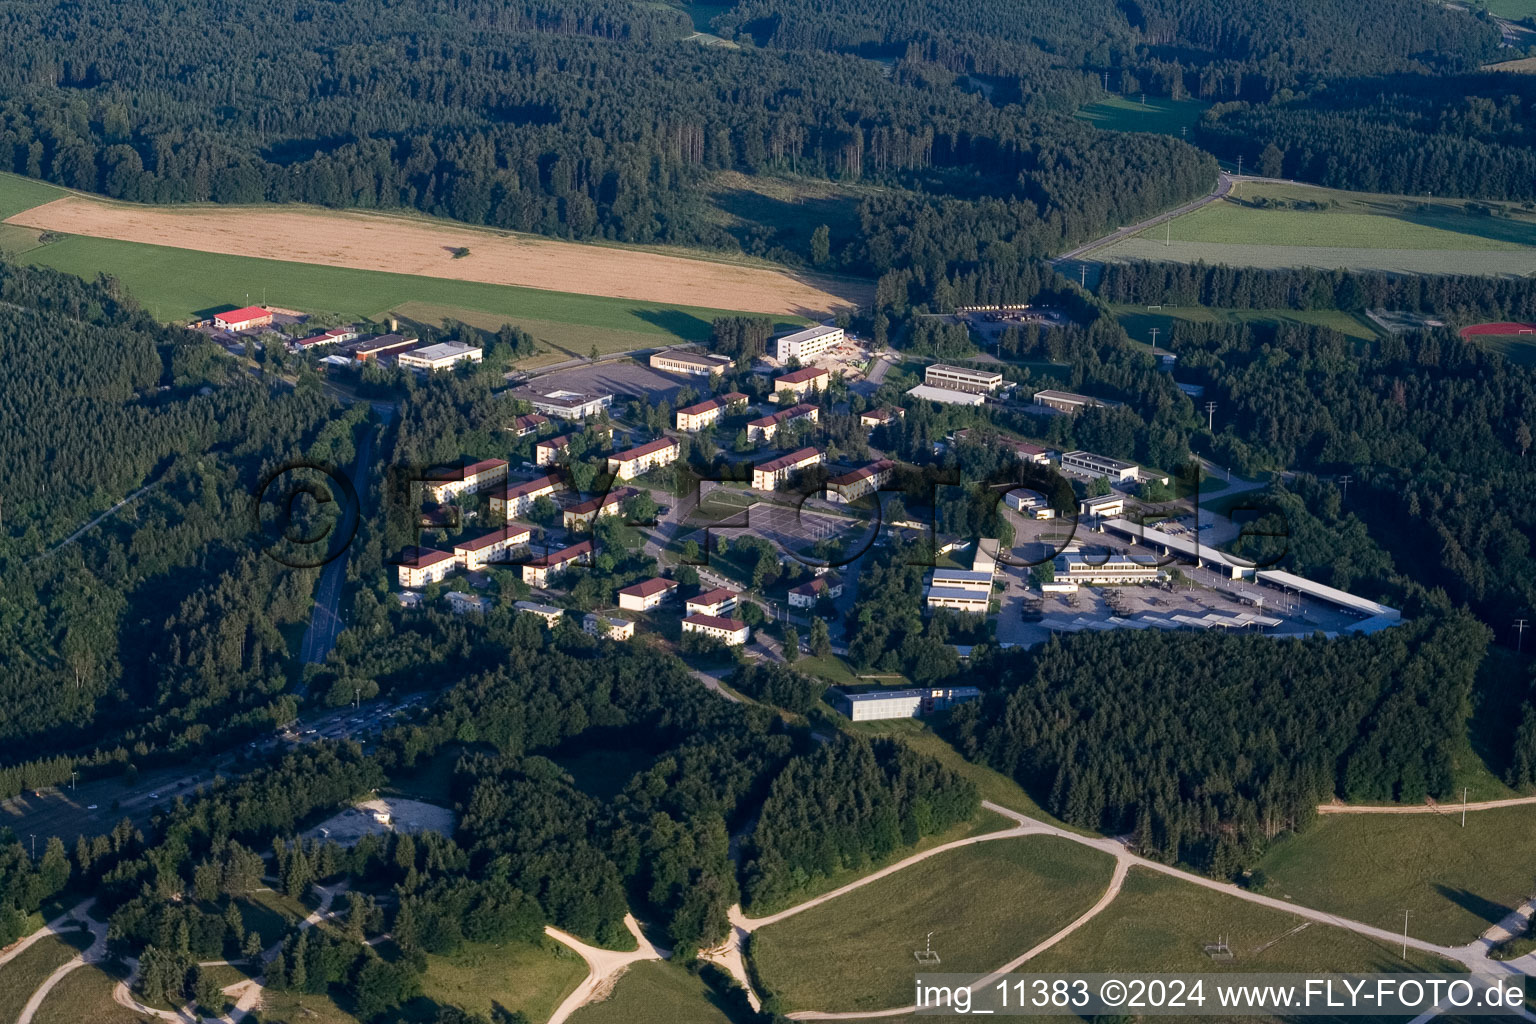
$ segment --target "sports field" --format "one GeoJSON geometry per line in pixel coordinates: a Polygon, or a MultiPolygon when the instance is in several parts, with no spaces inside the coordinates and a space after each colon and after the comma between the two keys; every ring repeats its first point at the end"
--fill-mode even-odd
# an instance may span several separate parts
{"type": "MultiPolygon", "coordinates": [[[[1218,971],[1261,972],[1363,972],[1405,969],[1399,948],[1344,930],[1251,903],[1143,868],[1132,868],[1115,900],[1094,919],[1020,969],[1032,972],[1195,972],[1218,971]],[[1233,956],[1230,961],[1213,959],[1204,948],[1224,937],[1233,956]]],[[[1458,970],[1458,966],[1411,950],[1408,965],[1417,970],[1458,970]]]]}
{"type": "Polygon", "coordinates": [[[762,984],[782,999],[786,1010],[858,1011],[896,1007],[911,1003],[916,950],[925,949],[929,931],[946,973],[981,973],[997,968],[1072,921],[1102,895],[1112,872],[1110,856],[1066,840],[1040,836],[986,842],[946,852],[752,934],[749,950],[762,984]]]}
{"type": "Polygon", "coordinates": [[[1135,132],[1145,132],[1181,136],[1193,127],[1210,104],[1194,99],[1175,100],[1159,97],[1146,97],[1144,102],[1138,97],[1117,97],[1087,105],[1076,111],[1076,116],[1104,130],[1135,132]]]}
{"type": "Polygon", "coordinates": [[[1268,267],[1305,266],[1426,273],[1521,274],[1536,272],[1536,217],[1512,204],[1489,203],[1492,214],[1471,213],[1464,202],[1348,192],[1292,183],[1240,181],[1229,196],[1093,253],[1095,259],[1108,261],[1137,259],[1268,267]]]}
{"type": "Polygon", "coordinates": [[[1468,943],[1536,891],[1536,804],[1468,813],[1465,829],[1450,805],[1444,814],[1324,815],[1302,833],[1277,843],[1259,864],[1272,880],[1268,893],[1380,927],[1401,929],[1404,909],[1409,910],[1409,934],[1438,943],[1452,945],[1468,943]]]}

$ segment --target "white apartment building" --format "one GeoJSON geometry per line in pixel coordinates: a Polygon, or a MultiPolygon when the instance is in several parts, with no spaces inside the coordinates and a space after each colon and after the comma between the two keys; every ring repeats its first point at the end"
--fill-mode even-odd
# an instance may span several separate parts
{"type": "Polygon", "coordinates": [[[693,614],[682,619],[682,631],[686,633],[700,633],[717,639],[729,646],[737,646],[745,644],[749,638],[750,630],[746,623],[739,620],[703,614],[693,614]]]}
{"type": "Polygon", "coordinates": [[[825,485],[824,498],[829,502],[849,503],[864,495],[875,492],[888,483],[894,474],[895,464],[892,460],[882,459],[845,474],[829,479],[825,485]]]}
{"type": "Polygon", "coordinates": [[[485,459],[464,467],[450,476],[425,482],[424,489],[426,497],[439,504],[460,496],[476,493],[495,484],[507,480],[508,463],[500,459],[485,459]]]}
{"type": "Polygon", "coordinates": [[[776,397],[785,392],[789,392],[797,402],[812,390],[824,392],[830,379],[828,371],[819,367],[805,367],[785,375],[775,378],[773,392],[776,397]]]}
{"type": "Polygon", "coordinates": [[[600,615],[596,613],[588,613],[583,620],[583,631],[595,636],[604,636],[617,641],[631,640],[635,633],[635,625],[633,621],[620,618],[600,615]]]}
{"type": "Polygon", "coordinates": [[[403,552],[401,562],[397,564],[397,576],[400,587],[410,589],[421,588],[445,578],[457,567],[457,561],[453,553],[433,549],[421,548],[411,548],[403,552]]]}
{"type": "Polygon", "coordinates": [[[791,478],[794,473],[804,468],[820,464],[825,461],[825,454],[816,448],[807,447],[754,467],[753,476],[753,487],[764,490],[773,490],[791,478]]]}
{"type": "Polygon", "coordinates": [[[536,479],[510,486],[500,495],[491,496],[490,503],[491,514],[501,516],[506,523],[526,513],[540,497],[552,497],[561,485],[555,476],[545,476],[536,479]]]}
{"type": "Polygon", "coordinates": [[[660,438],[624,452],[610,456],[607,461],[607,469],[623,480],[632,479],[654,469],[668,465],[677,460],[680,454],[680,447],[675,439],[660,438]]]}
{"type": "Polygon", "coordinates": [[[833,326],[817,326],[798,331],[773,339],[773,355],[779,362],[787,362],[791,357],[806,362],[843,343],[845,336],[845,329],[833,326]]]}
{"type": "Polygon", "coordinates": [[[468,571],[479,571],[492,564],[508,562],[519,553],[526,552],[531,536],[530,528],[519,524],[510,524],[504,527],[470,540],[458,542],[454,545],[454,555],[460,567],[468,571]]]}
{"type": "Polygon", "coordinates": [[[577,565],[590,564],[593,550],[592,542],[583,541],[563,549],[541,556],[523,564],[522,569],[523,582],[536,587],[545,587],[551,578],[577,565]]]}
{"type": "Polygon", "coordinates": [[[543,619],[547,628],[555,628],[564,616],[564,610],[554,606],[523,600],[514,603],[514,607],[517,611],[533,614],[543,619]]]}
{"type": "Polygon", "coordinates": [[[918,689],[877,691],[855,694],[834,691],[828,696],[836,698],[838,709],[854,721],[920,717],[977,699],[981,696],[980,690],[973,686],[937,687],[918,689]]]}
{"type": "Polygon", "coordinates": [[[1001,372],[975,369],[947,364],[937,363],[928,366],[925,371],[924,383],[929,386],[955,391],[984,394],[990,394],[1002,386],[1004,379],[1001,372]]]}
{"type": "Polygon", "coordinates": [[[776,438],[778,429],[785,424],[803,419],[811,423],[819,423],[819,408],[814,405],[803,403],[751,421],[747,425],[748,440],[754,442],[771,442],[776,438]]]}
{"type": "Polygon", "coordinates": [[[618,590],[618,601],[620,609],[640,612],[648,611],[658,606],[673,596],[679,585],[676,581],[657,577],[618,590]]]}
{"type": "Polygon", "coordinates": [[[448,342],[426,346],[400,354],[397,359],[398,365],[421,371],[436,371],[450,369],[462,362],[481,363],[483,355],[482,348],[459,342],[448,342]]]}
{"type": "Polygon", "coordinates": [[[1160,577],[1163,571],[1160,566],[1146,563],[1129,555],[1114,553],[1105,553],[1086,558],[1080,555],[1065,555],[1065,579],[1076,584],[1093,584],[1108,585],[1150,582],[1160,577]]]}
{"type": "Polygon", "coordinates": [[[1112,483],[1135,482],[1138,477],[1138,468],[1135,464],[1080,450],[1063,453],[1061,457],[1061,466],[1063,470],[1091,479],[1108,478],[1112,483]]]}
{"type": "Polygon", "coordinates": [[[739,594],[726,588],[716,588],[685,600],[685,612],[689,615],[700,615],[721,617],[734,610],[737,606],[739,594]]]}

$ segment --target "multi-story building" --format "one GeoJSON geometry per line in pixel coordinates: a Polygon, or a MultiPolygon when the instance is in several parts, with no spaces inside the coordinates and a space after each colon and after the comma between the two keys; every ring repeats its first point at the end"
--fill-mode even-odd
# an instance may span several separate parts
{"type": "Polygon", "coordinates": [[[635,623],[630,620],[593,613],[589,613],[583,617],[583,630],[591,635],[609,638],[618,641],[630,640],[635,634],[635,623]]]}
{"type": "Polygon", "coordinates": [[[843,582],[835,575],[829,574],[824,576],[818,576],[789,590],[787,595],[789,606],[799,608],[812,608],[822,596],[833,600],[843,593],[843,582]]]}
{"type": "Polygon", "coordinates": [[[1059,412],[1071,414],[1089,407],[1100,407],[1112,404],[1089,396],[1052,389],[1045,389],[1035,393],[1033,400],[1035,404],[1053,409],[1059,412]]]}
{"type": "Polygon", "coordinates": [[[687,633],[698,633],[715,638],[729,646],[738,646],[746,643],[749,639],[750,631],[746,623],[740,620],[703,614],[696,614],[685,617],[682,621],[682,632],[687,633]]]}
{"type": "Polygon", "coordinates": [[[489,503],[492,515],[501,516],[504,521],[508,522],[526,513],[540,497],[552,497],[562,486],[555,476],[547,475],[538,478],[510,486],[501,494],[492,496],[489,503]]]}
{"type": "Polygon", "coordinates": [[[290,347],[296,351],[309,351],[336,344],[343,344],[357,339],[360,335],[354,327],[339,327],[325,330],[314,335],[293,342],[290,347]]]}
{"type": "Polygon", "coordinates": [[[975,614],[987,614],[993,588],[994,572],[982,570],[934,569],[925,597],[928,609],[947,608],[975,614]]]}
{"type": "Polygon", "coordinates": [[[1049,506],[1048,501],[1044,495],[1037,491],[1025,488],[1016,488],[1003,495],[1006,506],[1015,511],[1029,515],[1038,520],[1055,519],[1055,510],[1049,506]]]}
{"type": "Polygon", "coordinates": [[[558,607],[524,600],[514,602],[514,607],[517,611],[533,614],[544,620],[546,628],[555,628],[564,617],[564,610],[558,607]]]}
{"type": "Polygon", "coordinates": [[[731,407],[745,404],[748,400],[748,396],[739,392],[730,392],[677,410],[675,417],[676,429],[682,432],[694,432],[715,425],[731,407]]]}
{"type": "Polygon", "coordinates": [[[824,453],[813,447],[807,447],[754,467],[753,476],[753,486],[758,489],[769,490],[775,489],[792,477],[794,473],[806,468],[823,463],[826,457],[824,453]]]}
{"type": "Polygon", "coordinates": [[[651,610],[673,597],[679,585],[677,581],[659,577],[655,577],[618,590],[618,601],[620,609],[641,612],[651,610]]]}
{"type": "MultiPolygon", "coordinates": [[[[1106,553],[1089,559],[1079,555],[1065,555],[1065,579],[1076,584],[1121,584],[1149,582],[1158,578],[1164,570],[1158,565],[1145,563],[1129,555],[1117,553],[1106,553]]],[[[1063,574],[1058,574],[1059,580],[1063,574]]]]}
{"type": "Polygon", "coordinates": [[[781,336],[772,340],[774,358],[783,363],[794,357],[805,362],[843,343],[845,336],[845,329],[833,326],[816,326],[781,336]]]}
{"type": "Polygon", "coordinates": [[[960,686],[901,690],[874,691],[855,694],[847,694],[834,690],[828,695],[833,697],[839,710],[852,720],[857,721],[919,717],[945,710],[959,704],[978,699],[981,695],[980,690],[973,686],[960,686]]]}
{"type": "Polygon", "coordinates": [[[397,361],[398,365],[416,370],[429,372],[450,369],[463,362],[480,363],[483,357],[482,348],[459,342],[447,342],[422,347],[400,354],[397,361]]]}
{"type": "Polygon", "coordinates": [[[504,459],[486,459],[465,466],[448,475],[424,482],[424,491],[427,498],[440,504],[455,498],[481,491],[507,479],[508,465],[504,459]]]}
{"type": "Polygon", "coordinates": [[[805,367],[774,379],[774,394],[777,398],[788,391],[796,402],[812,391],[824,391],[830,378],[827,370],[817,367],[805,367]]]}
{"type": "Polygon", "coordinates": [[[594,547],[590,541],[583,541],[568,547],[535,558],[523,564],[522,569],[523,582],[536,587],[545,587],[552,578],[578,565],[590,564],[594,547]]]}
{"type": "Polygon", "coordinates": [[[891,460],[883,459],[828,480],[823,494],[826,501],[849,503],[864,495],[877,491],[891,480],[896,464],[891,460]]]}
{"type": "Polygon", "coordinates": [[[680,446],[675,439],[663,437],[620,453],[608,456],[607,469],[622,480],[632,479],[653,469],[666,466],[677,460],[680,454],[680,446]]]}
{"type": "Polygon", "coordinates": [[[567,420],[580,421],[597,416],[610,407],[614,396],[607,392],[580,392],[567,389],[544,390],[536,387],[524,387],[512,393],[513,397],[528,401],[538,413],[567,420]]]}
{"type": "Polygon", "coordinates": [[[700,351],[696,349],[671,349],[658,352],[651,356],[649,361],[651,368],[670,373],[706,376],[717,373],[721,373],[732,365],[732,361],[729,357],[700,351]]]}
{"type": "Polygon", "coordinates": [[[904,419],[905,410],[898,407],[883,407],[878,409],[866,411],[860,414],[859,421],[861,426],[875,428],[888,425],[899,419],[904,419]]]}
{"type": "Polygon", "coordinates": [[[1117,517],[1124,514],[1126,507],[1126,499],[1123,494],[1112,493],[1085,499],[1080,504],[1080,516],[1117,517]]]}
{"type": "Polygon", "coordinates": [[[423,587],[446,578],[458,565],[454,554],[440,550],[416,547],[411,547],[402,552],[401,560],[397,565],[397,574],[400,587],[411,589],[423,587]]]}
{"type": "Polygon", "coordinates": [[[947,364],[936,363],[928,366],[925,371],[924,383],[931,387],[971,393],[990,394],[1003,385],[1004,379],[1001,372],[975,369],[947,364]]]}
{"type": "Polygon", "coordinates": [[[612,490],[605,494],[568,507],[563,512],[563,524],[566,529],[576,531],[590,530],[593,522],[599,517],[616,516],[621,512],[621,503],[639,492],[632,488],[623,487],[612,490]]]}
{"type": "Polygon", "coordinates": [[[462,615],[470,613],[486,614],[494,606],[490,598],[455,591],[451,591],[444,595],[444,599],[454,614],[462,615]]]}
{"type": "Polygon", "coordinates": [[[390,333],[373,337],[362,341],[352,348],[353,358],[359,362],[365,362],[387,356],[396,356],[419,346],[419,338],[409,337],[396,333],[390,333]]]}
{"type": "Polygon", "coordinates": [[[539,440],[535,445],[534,452],[536,466],[547,466],[555,464],[563,454],[568,451],[572,435],[566,434],[539,440]]]}
{"type": "Polygon", "coordinates": [[[814,405],[803,403],[751,421],[747,425],[748,440],[754,442],[772,442],[776,437],[781,426],[796,421],[819,422],[819,408],[814,405]]]}
{"type": "Polygon", "coordinates": [[[701,593],[685,601],[685,613],[691,615],[697,614],[713,616],[723,616],[736,609],[740,594],[726,588],[716,588],[709,591],[701,593]]]}
{"type": "Polygon", "coordinates": [[[473,539],[456,542],[454,546],[454,554],[460,566],[468,571],[478,571],[492,564],[507,563],[519,554],[526,553],[532,532],[527,526],[513,523],[473,539]]]}
{"type": "Polygon", "coordinates": [[[511,427],[506,428],[520,438],[536,433],[544,426],[550,423],[549,418],[541,414],[533,413],[516,417],[511,427]]]}
{"type": "Polygon", "coordinates": [[[1079,450],[1063,453],[1061,457],[1061,466],[1063,470],[1088,479],[1108,478],[1112,483],[1135,482],[1138,477],[1138,468],[1135,464],[1079,450]]]}

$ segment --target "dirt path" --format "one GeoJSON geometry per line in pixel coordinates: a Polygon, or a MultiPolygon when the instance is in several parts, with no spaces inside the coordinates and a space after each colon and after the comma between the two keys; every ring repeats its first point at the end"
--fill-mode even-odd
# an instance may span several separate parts
{"type": "Polygon", "coordinates": [[[1468,812],[1518,806],[1536,804],[1536,796],[1521,797],[1468,803],[1438,803],[1430,799],[1425,804],[1407,805],[1354,805],[1338,803],[1321,804],[1317,808],[1319,814],[1432,814],[1455,815],[1464,810],[1468,812]]]}
{"type": "Polygon", "coordinates": [[[422,218],[357,211],[336,211],[293,205],[261,207],[157,207],[111,202],[83,195],[71,195],[12,216],[7,222],[52,231],[206,252],[683,305],[814,317],[871,303],[874,285],[866,281],[736,264],[613,246],[582,244],[422,218]],[[455,249],[469,249],[468,255],[455,259],[455,249]]]}
{"type": "Polygon", "coordinates": [[[666,959],[670,952],[659,949],[646,938],[632,914],[627,914],[623,922],[636,940],[638,949],[628,952],[614,951],[591,946],[565,932],[546,925],[545,934],[576,951],[588,963],[589,975],[560,1003],[546,1024],[563,1024],[572,1013],[583,1005],[606,998],[622,974],[633,964],[641,961],[666,959]]]}
{"type": "Polygon", "coordinates": [[[14,943],[0,953],[0,965],[3,965],[18,956],[36,942],[50,935],[56,934],[64,925],[72,921],[81,919],[94,900],[93,898],[81,902],[62,915],[46,923],[43,927],[14,943]]]}

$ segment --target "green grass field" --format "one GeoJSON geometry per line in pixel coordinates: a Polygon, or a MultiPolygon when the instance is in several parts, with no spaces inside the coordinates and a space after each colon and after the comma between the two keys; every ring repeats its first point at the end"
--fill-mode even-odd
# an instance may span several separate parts
{"type": "Polygon", "coordinates": [[[87,932],[72,930],[40,939],[0,968],[0,1021],[14,1021],[26,1002],[52,971],[67,962],[91,942],[87,932]]]}
{"type": "Polygon", "coordinates": [[[1536,339],[1529,335],[1479,335],[1471,338],[1469,342],[1487,350],[1498,352],[1512,362],[1522,366],[1536,366],[1536,339]]]}
{"type": "Polygon", "coordinates": [[[841,887],[914,854],[962,839],[1008,829],[1012,824],[1011,820],[983,808],[972,820],[957,825],[945,832],[928,836],[909,846],[905,846],[889,857],[863,865],[857,868],[840,870],[830,875],[818,875],[786,901],[750,906],[745,909],[753,917],[767,916],[841,887]]]}
{"type": "Polygon", "coordinates": [[[1113,305],[1113,309],[1117,318],[1134,341],[1150,342],[1152,328],[1158,329],[1160,341],[1167,341],[1172,325],[1177,321],[1192,323],[1286,323],[1329,327],[1359,341],[1375,341],[1381,334],[1370,321],[1361,315],[1335,310],[1263,310],[1212,308],[1197,306],[1165,307],[1160,310],[1149,311],[1142,305],[1113,305]]]}
{"type": "Polygon", "coordinates": [[[583,1006],[570,1017],[571,1024],[730,1024],[730,1018],[716,1005],[714,993],[698,977],[679,967],[665,962],[646,961],[635,964],[622,976],[607,999],[583,1006]]]}
{"type": "Polygon", "coordinates": [[[1444,814],[1323,816],[1306,831],[1278,842],[1259,864],[1272,880],[1268,893],[1388,929],[1401,929],[1404,908],[1410,911],[1409,933],[1423,939],[1449,945],[1468,943],[1536,890],[1536,805],[1470,812],[1464,830],[1452,805],[1444,814]]]}
{"type": "Polygon", "coordinates": [[[834,1011],[874,1010],[904,1005],[912,1000],[913,951],[924,947],[929,931],[946,973],[979,973],[997,968],[1071,921],[1102,894],[1112,871],[1111,857],[1069,841],[1045,836],[985,842],[942,854],[753,934],[749,950],[758,976],[789,1010],[812,1009],[834,1011]]]}
{"type": "Polygon", "coordinates": [[[549,939],[538,944],[510,943],[501,947],[469,944],[451,956],[427,955],[428,968],[423,978],[423,996],[439,1004],[455,1006],[490,1017],[494,1006],[525,1013],[530,1021],[542,1023],[587,974],[586,964],[577,953],[549,939]]]}
{"type": "Polygon", "coordinates": [[[66,190],[40,181],[9,173],[0,172],[0,221],[16,214],[39,206],[69,194],[66,190]]]}
{"type": "MultiPolygon", "coordinates": [[[[1296,931],[1305,919],[1257,905],[1143,868],[1132,868],[1114,902],[1090,922],[1027,964],[1025,970],[1042,973],[1075,971],[1196,972],[1214,971],[1291,972],[1319,971],[1344,972],[1391,971],[1405,968],[1397,948],[1354,933],[1314,922],[1296,931]],[[1228,962],[1213,961],[1203,949],[1224,934],[1235,958],[1228,962]]],[[[1459,970],[1435,957],[1410,951],[1409,966],[1417,970],[1459,970]]]]}
{"type": "Polygon", "coordinates": [[[1536,0],[1486,0],[1484,5],[1491,14],[1510,20],[1515,21],[1532,16],[1536,16],[1536,0]]]}
{"type": "Polygon", "coordinates": [[[1162,97],[1146,97],[1144,104],[1139,97],[1116,97],[1084,106],[1076,112],[1076,116],[1106,130],[1129,132],[1145,132],[1181,136],[1181,130],[1193,128],[1210,104],[1195,99],[1173,100],[1162,97]]]}
{"type": "Polygon", "coordinates": [[[1291,183],[1239,182],[1228,199],[1215,202],[1093,253],[1096,260],[1164,260],[1261,267],[1313,266],[1420,273],[1521,274],[1536,272],[1536,217],[1511,203],[1482,203],[1496,211],[1492,216],[1469,213],[1463,201],[1349,192],[1291,183]]]}
{"type": "Polygon", "coordinates": [[[35,1024],[139,1024],[145,1019],[142,1015],[119,1005],[112,999],[112,991],[119,979],[95,965],[85,965],[65,976],[47,995],[33,1019],[35,1024]]]}

